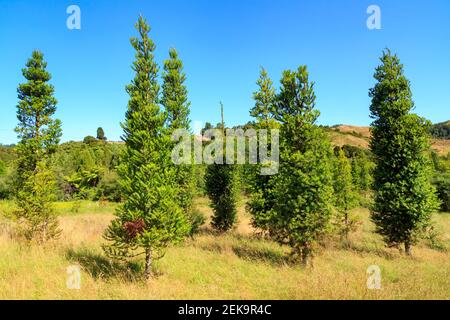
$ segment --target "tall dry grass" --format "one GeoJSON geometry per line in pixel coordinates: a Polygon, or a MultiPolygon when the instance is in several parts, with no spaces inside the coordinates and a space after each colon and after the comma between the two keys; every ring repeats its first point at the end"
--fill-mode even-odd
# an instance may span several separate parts
{"type": "MultiPolygon", "coordinates": [[[[415,247],[413,257],[404,256],[394,249],[387,249],[372,231],[373,227],[368,218],[368,210],[358,208],[354,213],[360,216],[363,222],[359,230],[351,236],[351,245],[344,246],[335,241],[326,241],[315,257],[313,268],[304,268],[298,265],[293,265],[285,258],[288,248],[280,247],[272,242],[255,237],[249,224],[250,219],[241,205],[239,211],[239,224],[235,231],[219,236],[207,226],[203,227],[200,234],[193,240],[188,240],[180,246],[169,248],[165,257],[156,263],[155,278],[148,283],[140,282],[141,264],[137,261],[124,265],[109,261],[103,254],[101,248],[103,231],[112,217],[114,205],[99,206],[95,203],[83,202],[75,213],[71,209],[71,204],[57,204],[58,209],[62,214],[60,219],[63,232],[60,240],[40,247],[22,242],[9,235],[8,222],[0,218],[0,299],[450,299],[450,293],[450,214],[438,214],[434,217],[440,233],[441,240],[447,251],[434,250],[425,241],[415,247]],[[382,290],[369,290],[366,285],[367,277],[366,271],[369,265],[379,265],[382,271],[382,290]],[[81,290],[69,290],[66,285],[67,275],[66,270],[69,265],[81,266],[81,290]]],[[[198,198],[196,208],[206,215],[212,214],[205,198],[198,198]]],[[[0,206],[0,212],[9,206],[4,201],[0,206]]]]}

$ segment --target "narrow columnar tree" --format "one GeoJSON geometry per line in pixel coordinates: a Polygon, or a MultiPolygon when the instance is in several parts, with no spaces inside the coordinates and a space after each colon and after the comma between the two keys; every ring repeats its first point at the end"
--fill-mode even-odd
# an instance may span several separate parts
{"type": "MultiPolygon", "coordinates": [[[[214,213],[212,219],[212,225],[214,229],[221,232],[225,232],[233,228],[237,220],[237,211],[236,207],[237,197],[237,191],[236,184],[237,176],[236,165],[232,164],[226,164],[224,160],[222,164],[215,164],[208,165],[205,175],[205,185],[207,193],[211,201],[211,205],[214,213]]],[[[225,139],[225,128],[223,114],[223,106],[221,102],[221,110],[222,120],[221,125],[222,135],[225,139]]],[[[224,148],[223,156],[226,157],[226,148],[224,148]]]]}
{"type": "Polygon", "coordinates": [[[19,208],[16,212],[20,225],[28,239],[42,242],[55,237],[59,234],[58,224],[52,205],[54,198],[54,189],[53,177],[48,167],[49,156],[54,152],[61,136],[61,122],[52,118],[56,110],[57,101],[54,96],[54,87],[48,83],[51,79],[50,73],[46,70],[47,64],[42,53],[34,50],[31,56],[22,72],[27,82],[19,85],[18,90],[19,102],[17,106],[17,116],[19,123],[15,130],[20,140],[17,147],[18,156],[17,165],[17,179],[16,183],[17,193],[16,200],[19,208]]]}
{"type": "Polygon", "coordinates": [[[389,246],[397,246],[403,244],[407,254],[411,254],[411,248],[420,232],[429,224],[431,214],[437,207],[437,199],[433,188],[430,182],[431,175],[430,162],[426,151],[429,149],[429,134],[430,122],[410,112],[414,107],[410,87],[410,83],[404,75],[403,66],[396,55],[392,55],[390,51],[386,49],[381,58],[381,65],[377,67],[374,76],[377,82],[369,94],[372,99],[370,109],[373,120],[370,146],[375,158],[376,166],[374,173],[374,181],[375,201],[372,212],[372,219],[376,226],[376,230],[389,246]]]}
{"type": "MultiPolygon", "coordinates": [[[[271,215],[271,210],[273,207],[273,200],[274,177],[270,175],[261,175],[261,163],[250,166],[251,178],[249,182],[250,188],[250,198],[247,205],[247,209],[252,216],[252,225],[259,230],[267,233],[269,226],[269,222],[271,215]]],[[[258,90],[252,95],[255,102],[254,106],[250,111],[250,115],[256,119],[255,129],[264,129],[269,131],[272,129],[276,129],[280,126],[273,118],[274,107],[276,100],[276,93],[272,81],[269,77],[265,69],[261,67],[260,76],[257,82],[258,90]]],[[[267,141],[271,141],[270,136],[267,141]]],[[[270,144],[267,149],[270,150],[270,144]]]]}
{"type": "MultiPolygon", "coordinates": [[[[164,71],[162,76],[163,80],[161,104],[165,107],[165,111],[167,115],[167,124],[168,128],[171,133],[178,129],[183,129],[190,132],[190,122],[189,117],[190,109],[190,103],[188,100],[188,93],[185,84],[186,76],[183,70],[183,65],[175,49],[169,50],[169,59],[164,62],[164,71]]],[[[193,165],[181,164],[176,166],[177,176],[177,182],[179,186],[179,193],[177,198],[180,205],[184,210],[187,215],[191,218],[192,205],[194,190],[193,165]]]]}
{"type": "Polygon", "coordinates": [[[343,239],[348,240],[348,234],[355,229],[355,224],[357,220],[352,216],[351,216],[349,211],[357,206],[357,198],[354,185],[353,186],[352,168],[349,160],[342,149],[339,151],[334,169],[334,191],[335,205],[337,212],[335,221],[338,232],[343,239]]]}
{"type": "Polygon", "coordinates": [[[178,189],[176,182],[176,171],[171,160],[171,153],[172,143],[169,130],[165,127],[166,116],[159,108],[159,86],[157,82],[158,67],[154,60],[155,45],[148,35],[150,28],[144,18],[140,17],[136,25],[140,38],[131,38],[131,44],[136,51],[133,69],[135,76],[130,85],[125,88],[130,97],[125,121],[122,125],[124,130],[123,139],[126,145],[118,170],[124,201],[117,211],[117,217],[106,230],[105,237],[110,243],[104,246],[105,252],[112,257],[122,259],[143,255],[145,256],[145,270],[144,275],[147,280],[151,275],[152,260],[162,257],[165,249],[168,245],[182,240],[188,231],[188,226],[185,215],[176,200],[178,189]]]}
{"type": "Polygon", "coordinates": [[[313,247],[327,229],[331,216],[332,194],[333,196],[331,161],[332,152],[330,144],[326,135],[315,123],[320,113],[315,108],[315,102],[314,83],[310,82],[306,66],[300,66],[297,71],[284,71],[281,82],[281,90],[277,98],[275,117],[282,123],[281,132],[280,170],[275,181],[273,216],[270,220],[270,234],[277,241],[291,246],[293,255],[300,258],[304,264],[308,264],[313,252],[313,247]]]}

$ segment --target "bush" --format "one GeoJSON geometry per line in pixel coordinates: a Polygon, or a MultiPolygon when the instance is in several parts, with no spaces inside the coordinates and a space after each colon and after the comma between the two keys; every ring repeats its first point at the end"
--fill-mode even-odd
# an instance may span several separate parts
{"type": "Polygon", "coordinates": [[[450,212],[450,175],[449,173],[444,175],[439,175],[439,176],[435,178],[433,182],[437,190],[438,197],[441,202],[441,211],[448,212],[450,212]]]}
{"type": "Polygon", "coordinates": [[[211,206],[214,212],[212,219],[212,224],[213,228],[221,232],[225,232],[233,228],[237,220],[237,211],[236,207],[237,199],[237,187],[236,189],[237,172],[234,165],[224,164],[213,164],[208,166],[205,176],[205,182],[207,193],[211,201],[211,206]]]}
{"type": "Polygon", "coordinates": [[[200,227],[206,222],[206,218],[205,217],[201,212],[197,211],[193,211],[189,213],[188,218],[189,223],[191,228],[190,227],[189,235],[192,239],[200,230],[200,227]]]}
{"type": "Polygon", "coordinates": [[[5,166],[2,173],[0,173],[0,199],[11,199],[13,194],[13,187],[14,179],[13,181],[14,174],[14,170],[5,166]]]}
{"type": "Polygon", "coordinates": [[[96,200],[106,200],[114,202],[121,202],[121,190],[120,185],[118,181],[118,176],[116,172],[112,171],[107,171],[109,172],[104,173],[101,178],[97,188],[96,200]]]}
{"type": "Polygon", "coordinates": [[[85,144],[89,144],[89,145],[97,143],[98,140],[95,137],[91,136],[86,136],[83,140],[83,141],[85,144]]]}

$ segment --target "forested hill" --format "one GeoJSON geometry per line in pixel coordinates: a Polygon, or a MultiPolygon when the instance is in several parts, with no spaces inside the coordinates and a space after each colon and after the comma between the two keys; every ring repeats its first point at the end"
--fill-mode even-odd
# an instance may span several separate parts
{"type": "Polygon", "coordinates": [[[431,130],[432,135],[436,138],[450,140],[450,120],[445,122],[434,124],[431,130]]]}

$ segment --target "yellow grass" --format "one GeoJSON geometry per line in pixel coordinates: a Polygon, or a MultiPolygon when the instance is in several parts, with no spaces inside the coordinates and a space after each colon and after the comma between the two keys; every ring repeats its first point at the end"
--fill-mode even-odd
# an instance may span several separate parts
{"type": "Polygon", "coordinates": [[[369,141],[363,138],[335,131],[332,131],[328,134],[330,134],[331,141],[333,145],[343,147],[341,146],[348,145],[355,146],[361,148],[367,149],[369,146],[369,141]]]}
{"type": "MultiPolygon", "coordinates": [[[[367,209],[358,209],[353,212],[362,218],[363,224],[352,237],[352,245],[349,249],[328,240],[315,256],[313,269],[287,263],[286,255],[287,249],[272,242],[255,238],[242,202],[239,211],[240,222],[235,231],[225,235],[217,235],[206,225],[194,240],[188,240],[180,246],[169,248],[165,257],[156,263],[157,276],[147,284],[137,280],[142,269],[140,263],[133,263],[127,266],[111,262],[105,258],[100,247],[103,242],[102,233],[112,216],[114,206],[83,202],[78,213],[69,212],[72,204],[58,204],[58,210],[63,213],[60,219],[63,232],[60,241],[40,247],[20,242],[9,236],[7,221],[0,219],[0,299],[450,299],[450,256],[448,252],[432,250],[424,243],[415,248],[413,257],[405,257],[395,250],[385,248],[379,238],[371,232],[373,227],[369,221],[367,209]],[[369,265],[378,265],[382,271],[382,290],[369,290],[366,285],[367,277],[366,271],[369,265]],[[79,265],[82,269],[80,290],[69,290],[66,285],[67,275],[66,270],[69,265],[79,265]]],[[[450,249],[450,214],[436,214],[434,218],[442,235],[442,242],[450,249]]],[[[196,207],[207,216],[211,214],[206,198],[198,198],[196,207]]],[[[8,208],[8,202],[0,204],[0,213],[8,208]]]]}
{"type": "Polygon", "coordinates": [[[345,125],[341,125],[336,127],[340,132],[347,133],[356,133],[367,139],[370,138],[370,127],[366,126],[359,126],[345,125]]]}
{"type": "MultiPolygon", "coordinates": [[[[363,148],[368,148],[369,144],[370,135],[370,127],[366,126],[361,126],[341,125],[334,128],[330,133],[331,140],[333,144],[339,146],[348,145],[355,146],[363,148]]],[[[431,139],[431,148],[441,155],[446,155],[450,153],[450,140],[438,139],[431,139]]]]}
{"type": "Polygon", "coordinates": [[[442,155],[446,155],[450,154],[450,140],[437,139],[433,139],[431,143],[431,147],[439,154],[442,155]]]}

